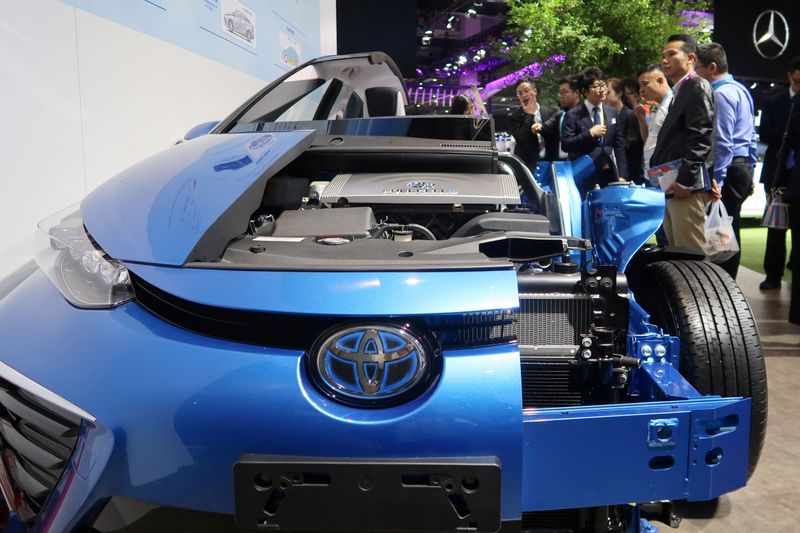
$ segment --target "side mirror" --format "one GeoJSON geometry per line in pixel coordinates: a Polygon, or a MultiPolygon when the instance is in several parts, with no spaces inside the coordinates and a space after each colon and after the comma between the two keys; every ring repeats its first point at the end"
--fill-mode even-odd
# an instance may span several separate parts
{"type": "Polygon", "coordinates": [[[197,125],[191,129],[184,135],[183,139],[179,140],[176,144],[181,142],[190,140],[207,134],[219,124],[219,121],[212,121],[197,125]]]}

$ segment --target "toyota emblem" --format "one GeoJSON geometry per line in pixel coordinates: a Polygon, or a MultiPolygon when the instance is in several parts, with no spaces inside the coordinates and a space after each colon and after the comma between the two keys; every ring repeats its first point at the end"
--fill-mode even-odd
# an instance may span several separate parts
{"type": "Polygon", "coordinates": [[[383,406],[408,400],[420,393],[430,381],[433,364],[431,351],[423,340],[405,327],[381,324],[369,324],[330,331],[322,335],[310,353],[309,370],[313,379],[321,390],[332,398],[345,403],[363,406],[383,406]]]}

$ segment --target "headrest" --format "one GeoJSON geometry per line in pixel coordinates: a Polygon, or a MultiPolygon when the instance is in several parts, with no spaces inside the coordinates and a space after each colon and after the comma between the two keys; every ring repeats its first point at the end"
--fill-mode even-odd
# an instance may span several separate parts
{"type": "Polygon", "coordinates": [[[367,109],[370,117],[374,117],[397,116],[397,103],[398,93],[397,89],[390,87],[372,87],[365,90],[367,109]]]}

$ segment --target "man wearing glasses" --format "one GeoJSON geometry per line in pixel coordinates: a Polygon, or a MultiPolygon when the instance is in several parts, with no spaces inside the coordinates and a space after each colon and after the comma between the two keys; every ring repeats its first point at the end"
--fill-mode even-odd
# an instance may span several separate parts
{"type": "Polygon", "coordinates": [[[650,160],[651,167],[672,163],[677,164],[677,179],[665,188],[666,199],[666,210],[663,227],[670,245],[688,248],[701,253],[705,253],[706,240],[704,231],[705,207],[709,200],[712,187],[709,171],[713,161],[713,146],[715,105],[711,85],[694,71],[697,49],[696,41],[689,35],[677,34],[669,37],[662,53],[662,70],[673,85],[673,100],[658,136],[656,145],[650,160]]]}
{"type": "Polygon", "coordinates": [[[595,166],[595,173],[577,185],[582,198],[596,186],[603,187],[613,182],[627,180],[628,172],[622,128],[618,121],[618,113],[613,107],[603,105],[606,98],[608,89],[604,73],[598,67],[589,67],[579,74],[579,85],[585,98],[584,105],[579,105],[567,112],[564,124],[562,148],[568,155],[568,160],[573,161],[584,155],[590,156],[595,166]]]}

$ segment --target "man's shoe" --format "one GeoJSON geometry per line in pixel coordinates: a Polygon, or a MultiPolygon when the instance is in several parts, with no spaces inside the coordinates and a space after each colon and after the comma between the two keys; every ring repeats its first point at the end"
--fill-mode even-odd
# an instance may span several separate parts
{"type": "Polygon", "coordinates": [[[775,280],[776,279],[767,278],[759,284],[759,289],[763,291],[770,290],[776,290],[781,288],[781,279],[775,280]]]}

